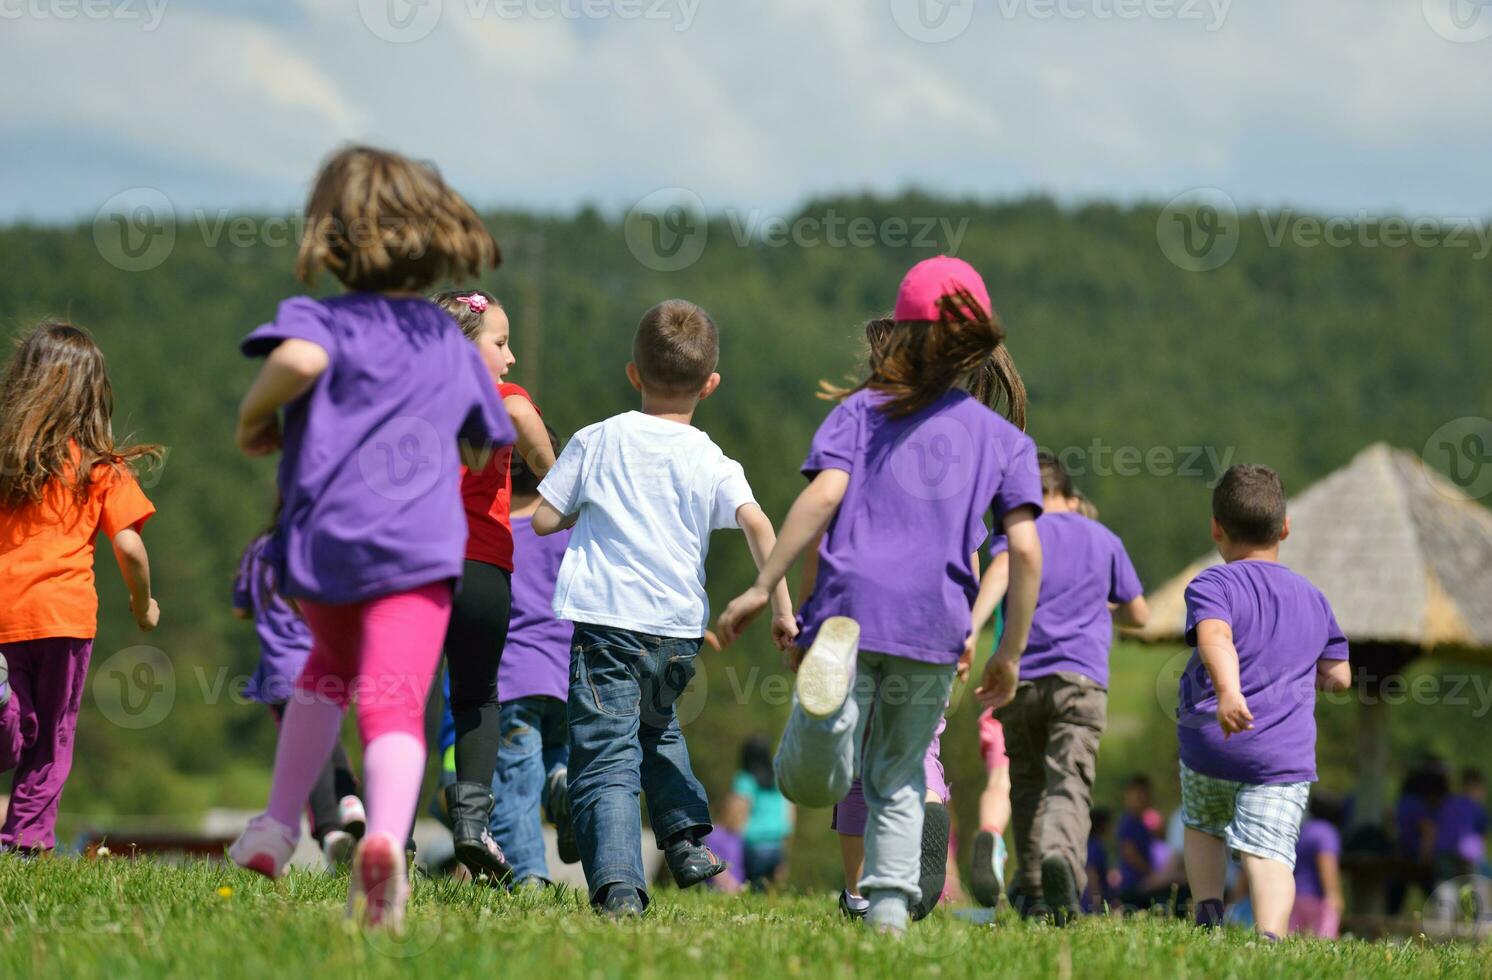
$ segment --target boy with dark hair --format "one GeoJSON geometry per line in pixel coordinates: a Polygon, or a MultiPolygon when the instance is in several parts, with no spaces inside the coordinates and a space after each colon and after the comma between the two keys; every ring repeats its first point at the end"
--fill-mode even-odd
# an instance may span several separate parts
{"type": "MultiPolygon", "coordinates": [[[[741,466],[727,457],[703,431],[691,425],[695,409],[718,388],[718,329],[704,309],[675,299],[648,310],[637,330],[626,377],[641,394],[641,410],[625,413],[578,431],[539,487],[540,501],[531,527],[541,537],[574,526],[553,593],[553,614],[575,624],[570,654],[568,709],[570,813],[593,905],[610,917],[641,915],[648,902],[641,858],[638,796],[645,791],[654,834],[677,885],[688,888],[724,871],[726,867],[701,841],[712,829],[707,796],[693,773],[674,704],[692,679],[708,621],[704,565],[711,531],[741,527],[759,566],[775,545],[774,527],[756,503],[741,466]]],[[[788,589],[781,583],[771,595],[774,639],[784,648],[797,630],[788,589]]]]}
{"type": "Polygon", "coordinates": [[[1486,780],[1480,769],[1468,767],[1461,771],[1459,792],[1445,799],[1435,816],[1434,853],[1437,880],[1442,881],[1455,877],[1481,873],[1485,858],[1485,840],[1488,829],[1488,814],[1486,808],[1486,780]]]}
{"type": "Polygon", "coordinates": [[[1290,534],[1285,495],[1277,473],[1265,466],[1235,465],[1224,474],[1213,495],[1212,537],[1225,563],[1202,571],[1186,589],[1187,642],[1196,649],[1181,678],[1178,720],[1187,873],[1200,926],[1213,926],[1222,920],[1225,863],[1229,850],[1239,855],[1249,886],[1257,927],[1266,938],[1276,939],[1286,932],[1296,890],[1293,875],[1299,831],[1315,776],[1315,690],[1345,690],[1351,682],[1347,642],[1326,599],[1309,581],[1279,563],[1279,545],[1290,534]]]}
{"type": "MultiPolygon", "coordinates": [[[[1020,680],[1013,700],[994,714],[1003,729],[1010,770],[1010,800],[1019,874],[1012,890],[1023,911],[1047,910],[1061,921],[1079,913],[1079,882],[1086,881],[1087,851],[1098,745],[1106,722],[1108,661],[1115,617],[1126,626],[1143,627],[1149,616],[1140,581],[1120,539],[1105,526],[1076,513],[1077,497],[1069,472],[1053,454],[1038,452],[1044,511],[1035,524],[1046,560],[1027,648],[1021,661],[1020,680]]],[[[976,636],[1003,598],[1010,575],[1004,536],[996,536],[973,614],[976,636]]],[[[985,862],[975,861],[975,895],[989,901],[985,862]]],[[[983,831],[975,841],[976,856],[991,852],[983,831]]]]}

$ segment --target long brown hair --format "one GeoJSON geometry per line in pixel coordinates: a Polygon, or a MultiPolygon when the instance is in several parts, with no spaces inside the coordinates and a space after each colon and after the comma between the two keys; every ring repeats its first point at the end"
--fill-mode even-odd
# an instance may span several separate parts
{"type": "Polygon", "coordinates": [[[488,307],[503,310],[503,305],[495,296],[483,289],[445,290],[430,297],[431,301],[446,311],[457,323],[468,340],[476,341],[481,333],[485,312],[476,312],[469,301],[473,296],[481,296],[487,301],[488,307]]]}
{"type": "Polygon", "coordinates": [[[365,291],[421,291],[447,279],[477,278],[486,267],[496,267],[502,259],[497,244],[470,205],[446,184],[434,165],[417,162],[395,153],[365,146],[351,146],[331,156],[318,173],[306,206],[306,223],[296,264],[297,277],[309,286],[323,268],[329,271],[350,289],[365,291]]]}
{"type": "Polygon", "coordinates": [[[0,506],[13,509],[40,502],[50,481],[64,480],[80,501],[87,498],[94,468],[102,464],[120,466],[145,458],[159,460],[161,449],[153,445],[122,445],[115,443],[111,426],[113,403],[112,390],[103,354],[86,330],[68,323],[52,322],[42,324],[21,340],[0,386],[0,506]]]}
{"type": "Polygon", "coordinates": [[[841,400],[865,387],[891,396],[879,409],[894,417],[910,415],[928,406],[952,388],[960,387],[1024,431],[1028,404],[1026,387],[1004,342],[1005,329],[997,314],[985,311],[982,304],[967,290],[960,289],[939,301],[940,317],[938,321],[897,321],[890,317],[875,318],[866,324],[868,377],[849,389],[821,381],[820,397],[841,400]]]}

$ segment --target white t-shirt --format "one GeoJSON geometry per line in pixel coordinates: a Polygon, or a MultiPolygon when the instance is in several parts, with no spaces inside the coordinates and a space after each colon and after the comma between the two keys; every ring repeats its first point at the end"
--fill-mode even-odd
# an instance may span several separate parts
{"type": "Polygon", "coordinates": [[[704,636],[709,617],[704,565],[712,530],[737,527],[737,509],[755,500],[741,465],[728,458],[701,429],[632,411],[595,424],[576,433],[538,489],[543,498],[564,515],[579,514],[557,580],[552,610],[558,618],[668,637],[693,638],[704,636]]]}

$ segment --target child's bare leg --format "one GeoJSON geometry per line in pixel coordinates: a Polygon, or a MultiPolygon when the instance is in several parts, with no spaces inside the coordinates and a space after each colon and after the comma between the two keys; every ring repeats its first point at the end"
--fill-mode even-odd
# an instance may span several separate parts
{"type": "Polygon", "coordinates": [[[1221,918],[1222,904],[1226,879],[1226,846],[1224,840],[1188,826],[1185,830],[1185,864],[1188,881],[1195,906],[1198,925],[1214,925],[1221,918]]]}
{"type": "Polygon", "coordinates": [[[1295,896],[1295,883],[1292,869],[1281,861],[1245,854],[1242,859],[1243,867],[1248,883],[1258,932],[1278,937],[1286,935],[1295,896]]]}
{"type": "Polygon", "coordinates": [[[986,786],[981,795],[979,804],[980,828],[999,834],[1009,825],[1011,813],[1009,766],[1000,766],[988,771],[986,786]]]}
{"type": "Polygon", "coordinates": [[[851,896],[860,897],[858,884],[863,872],[864,850],[864,837],[840,833],[839,837],[844,873],[845,887],[851,896]]]}

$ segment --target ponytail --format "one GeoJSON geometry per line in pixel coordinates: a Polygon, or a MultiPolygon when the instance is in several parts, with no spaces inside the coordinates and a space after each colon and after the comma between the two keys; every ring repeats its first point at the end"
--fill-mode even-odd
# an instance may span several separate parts
{"type": "Polygon", "coordinates": [[[1005,329],[1001,321],[967,290],[962,288],[940,299],[937,321],[895,321],[885,318],[870,321],[865,329],[869,350],[869,378],[852,388],[843,388],[821,381],[820,397],[840,400],[866,387],[890,397],[878,409],[892,417],[904,417],[926,408],[953,388],[961,386],[982,403],[1000,413],[1024,431],[1028,401],[1025,385],[1005,344],[1005,329]]]}

